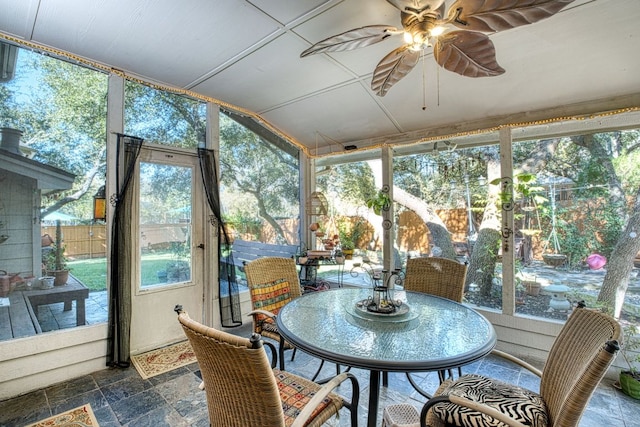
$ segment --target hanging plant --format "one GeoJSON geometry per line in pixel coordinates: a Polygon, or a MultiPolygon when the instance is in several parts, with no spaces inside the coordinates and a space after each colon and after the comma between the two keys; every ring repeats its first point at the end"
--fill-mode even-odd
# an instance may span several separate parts
{"type": "Polygon", "coordinates": [[[388,190],[385,191],[385,187],[377,192],[376,196],[370,198],[366,200],[367,207],[372,209],[376,215],[382,215],[382,212],[389,210],[392,202],[388,194],[388,190]]]}

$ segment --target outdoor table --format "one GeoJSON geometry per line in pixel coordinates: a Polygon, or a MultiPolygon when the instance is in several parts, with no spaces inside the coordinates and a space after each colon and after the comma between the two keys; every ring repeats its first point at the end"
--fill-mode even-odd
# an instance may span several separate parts
{"type": "Polygon", "coordinates": [[[35,289],[23,292],[25,300],[29,299],[29,302],[33,308],[37,323],[37,317],[39,306],[60,302],[64,303],[64,311],[68,311],[72,309],[72,302],[76,301],[76,326],[86,325],[85,301],[89,295],[89,291],[86,286],[70,275],[67,284],[63,286],[57,286],[47,289],[35,289]]]}
{"type": "Polygon", "coordinates": [[[384,315],[366,313],[355,305],[373,294],[371,289],[341,288],[307,294],[293,300],[282,308],[277,317],[277,325],[284,338],[303,351],[325,360],[370,371],[370,386],[368,412],[368,427],[376,426],[381,372],[435,371],[457,367],[476,361],[490,353],[496,343],[495,330],[489,321],[473,309],[452,301],[423,293],[399,291],[393,291],[393,298],[401,301],[408,310],[398,315],[384,315]]]}

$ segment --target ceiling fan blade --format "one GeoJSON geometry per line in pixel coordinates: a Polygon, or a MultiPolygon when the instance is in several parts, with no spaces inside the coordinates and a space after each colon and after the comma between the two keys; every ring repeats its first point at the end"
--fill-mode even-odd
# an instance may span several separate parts
{"type": "Polygon", "coordinates": [[[374,72],[371,84],[372,90],[379,96],[383,97],[392,86],[408,74],[416,65],[420,56],[420,51],[413,51],[407,46],[402,46],[387,54],[378,64],[374,72]]]}
{"type": "Polygon", "coordinates": [[[391,4],[402,12],[414,14],[418,15],[427,10],[435,10],[439,8],[444,4],[444,0],[387,0],[387,2],[391,4]]]}
{"type": "Polygon", "coordinates": [[[397,28],[386,25],[372,25],[351,30],[325,39],[315,44],[302,52],[300,56],[303,57],[313,54],[329,52],[346,51],[368,46],[382,41],[392,35],[400,33],[397,28]]]}
{"type": "Polygon", "coordinates": [[[509,1],[497,0],[458,0],[449,8],[448,20],[457,27],[473,31],[492,32],[502,31],[516,27],[533,23],[552,16],[574,0],[513,0],[509,1]]]}
{"type": "Polygon", "coordinates": [[[437,40],[434,46],[434,55],[437,63],[444,68],[464,76],[471,77],[484,77],[495,76],[505,73],[504,69],[498,65],[495,55],[495,48],[488,36],[482,33],[470,31],[453,31],[442,36],[437,40]]]}

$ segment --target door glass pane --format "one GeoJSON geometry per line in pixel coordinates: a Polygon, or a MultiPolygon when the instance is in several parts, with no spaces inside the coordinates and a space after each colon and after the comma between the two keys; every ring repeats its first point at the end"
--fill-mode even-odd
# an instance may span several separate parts
{"type": "Polygon", "coordinates": [[[189,167],[140,162],[140,194],[139,198],[141,287],[146,288],[191,281],[192,273],[192,259],[191,248],[192,180],[193,170],[189,167]]]}

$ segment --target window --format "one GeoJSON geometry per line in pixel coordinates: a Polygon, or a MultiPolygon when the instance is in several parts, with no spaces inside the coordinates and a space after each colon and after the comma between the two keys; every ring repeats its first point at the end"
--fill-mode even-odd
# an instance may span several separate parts
{"type": "Polygon", "coordinates": [[[260,135],[246,126],[254,126],[246,120],[243,125],[237,121],[243,119],[223,112],[220,116],[220,187],[223,215],[230,237],[237,239],[277,244],[299,245],[299,162],[297,156],[297,151],[286,145],[276,145],[267,139],[268,135],[260,135]]]}
{"type": "Polygon", "coordinates": [[[200,143],[205,144],[206,116],[206,104],[184,96],[157,89],[135,82],[127,81],[125,88],[125,134],[142,138],[147,142],[171,145],[175,147],[197,148],[200,143]]]}
{"type": "MultiPolygon", "coordinates": [[[[29,50],[18,48],[17,60],[14,77],[0,84],[0,125],[3,129],[2,144],[6,149],[12,134],[15,139],[9,150],[0,150],[0,235],[8,236],[0,245],[0,265],[16,278],[14,287],[7,297],[8,303],[18,308],[21,293],[49,283],[38,279],[46,275],[60,275],[53,270],[70,270],[68,278],[61,278],[60,294],[71,285],[88,287],[85,323],[92,324],[106,321],[106,234],[104,224],[92,222],[93,196],[105,182],[106,110],[107,76],[102,73],[29,50]]],[[[32,320],[33,330],[18,332],[5,322],[0,325],[1,339],[28,335],[76,326],[76,304],[66,311],[63,301],[40,306],[32,320]]]]}

